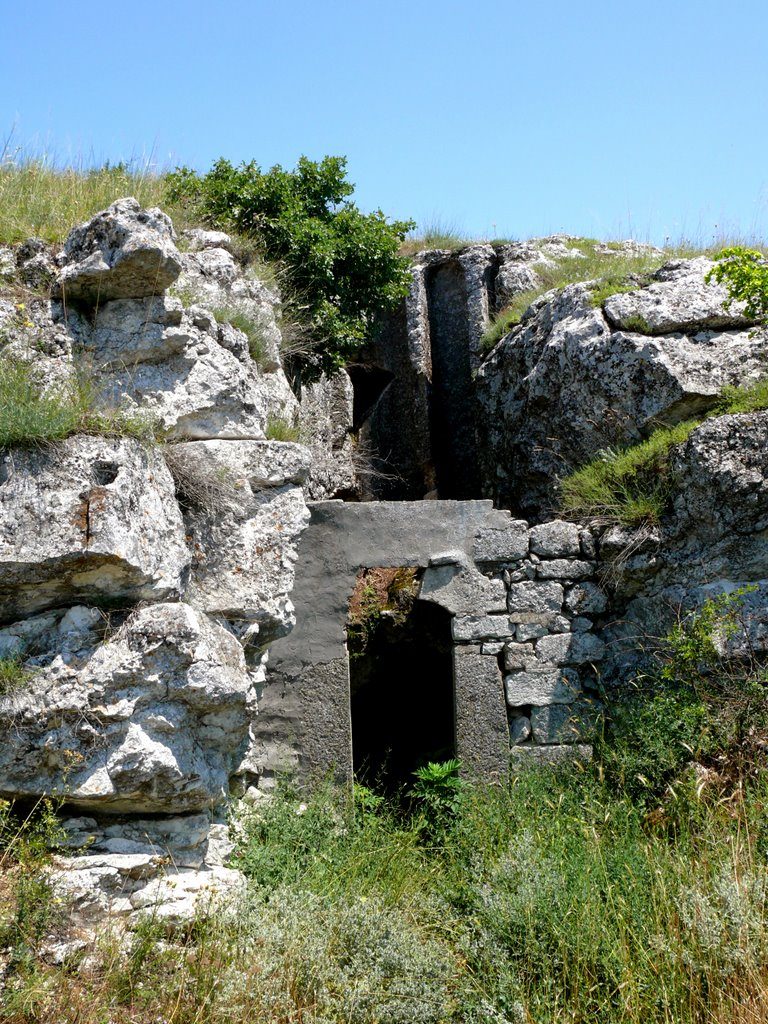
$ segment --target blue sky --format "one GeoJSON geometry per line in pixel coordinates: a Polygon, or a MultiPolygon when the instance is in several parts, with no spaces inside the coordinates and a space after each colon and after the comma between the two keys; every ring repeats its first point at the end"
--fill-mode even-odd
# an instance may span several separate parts
{"type": "Polygon", "coordinates": [[[128,4],[105,0],[1,0],[3,58],[0,64],[0,130],[14,142],[84,161],[151,156],[160,166],[182,162],[203,170],[218,156],[292,166],[299,155],[345,154],[361,207],[454,227],[469,235],[526,237],[560,230],[596,236],[705,241],[720,232],[768,237],[768,5],[765,0],[527,0],[313,0],[185,0],[133,0],[128,4]]]}

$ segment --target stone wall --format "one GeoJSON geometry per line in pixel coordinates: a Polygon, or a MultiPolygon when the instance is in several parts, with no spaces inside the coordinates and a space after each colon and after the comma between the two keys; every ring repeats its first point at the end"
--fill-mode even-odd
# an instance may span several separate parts
{"type": "Polygon", "coordinates": [[[296,630],[273,646],[262,696],[248,783],[255,789],[269,787],[276,774],[289,769],[307,780],[331,776],[348,781],[353,776],[349,676],[345,628],[350,597],[360,567],[424,567],[418,599],[438,604],[453,616],[454,667],[453,678],[456,752],[468,775],[495,779],[508,773],[511,748],[516,758],[554,759],[570,755],[587,756],[591,729],[598,708],[595,695],[596,667],[604,656],[604,645],[593,630],[592,615],[605,610],[605,596],[591,580],[595,573],[595,544],[591,533],[560,521],[533,528],[482,501],[354,504],[327,502],[310,504],[311,523],[301,539],[294,596],[298,620],[296,630]]]}

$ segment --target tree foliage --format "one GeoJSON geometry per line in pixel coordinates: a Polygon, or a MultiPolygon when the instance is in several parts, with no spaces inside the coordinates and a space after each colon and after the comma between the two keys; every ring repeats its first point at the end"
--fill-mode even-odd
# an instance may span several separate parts
{"type": "Polygon", "coordinates": [[[389,221],[380,210],[365,215],[350,198],[355,188],[346,177],[346,158],[329,156],[318,162],[302,157],[293,171],[277,165],[265,172],[253,161],[236,166],[220,158],[204,176],[186,168],[179,168],[167,178],[168,200],[191,207],[207,224],[255,238],[267,259],[281,260],[287,269],[290,285],[307,309],[319,364],[326,370],[344,363],[367,338],[375,315],[391,306],[407,292],[407,262],[399,253],[400,244],[413,222],[389,221]]]}
{"type": "Polygon", "coordinates": [[[762,322],[768,321],[768,261],[761,251],[740,247],[731,247],[722,250],[718,255],[716,265],[707,275],[707,282],[714,280],[719,283],[724,283],[728,291],[728,304],[737,301],[744,301],[746,317],[762,322]]]}

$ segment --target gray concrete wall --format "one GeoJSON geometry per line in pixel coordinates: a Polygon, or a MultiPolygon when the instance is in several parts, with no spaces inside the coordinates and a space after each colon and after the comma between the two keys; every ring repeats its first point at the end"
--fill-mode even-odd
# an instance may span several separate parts
{"type": "MultiPolygon", "coordinates": [[[[459,552],[471,560],[478,535],[507,529],[512,519],[508,512],[493,509],[491,501],[450,501],[345,503],[338,501],[310,503],[311,520],[300,541],[293,600],[296,612],[296,625],[290,635],[275,642],[270,649],[267,682],[262,693],[256,725],[257,744],[267,773],[293,767],[286,762],[286,749],[294,750],[294,764],[303,779],[326,775],[348,781],[352,771],[352,743],[345,625],[349,601],[359,569],[366,567],[428,566],[432,557],[448,551],[459,552]],[[270,757],[270,749],[279,749],[279,757],[270,757]]],[[[503,709],[503,693],[499,676],[499,693],[503,709]]]]}
{"type": "Polygon", "coordinates": [[[305,782],[324,777],[348,783],[353,773],[349,667],[345,629],[350,598],[360,568],[421,566],[425,570],[419,598],[444,607],[452,616],[454,717],[456,753],[467,775],[493,780],[509,772],[512,745],[516,761],[566,756],[568,749],[581,751],[596,708],[589,692],[604,646],[592,630],[591,615],[604,607],[604,599],[595,584],[594,540],[588,530],[557,521],[533,528],[485,500],[351,503],[329,501],[310,504],[311,520],[300,541],[293,595],[297,621],[293,631],[270,647],[267,679],[260,697],[251,762],[266,780],[286,770],[305,782]]]}

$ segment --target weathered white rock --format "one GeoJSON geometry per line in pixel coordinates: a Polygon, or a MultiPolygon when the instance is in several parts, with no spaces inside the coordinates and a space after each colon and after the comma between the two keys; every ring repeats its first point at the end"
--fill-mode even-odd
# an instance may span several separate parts
{"type": "Polygon", "coordinates": [[[99,927],[104,921],[121,922],[130,930],[148,917],[172,930],[207,914],[234,913],[246,891],[245,879],[240,872],[221,866],[213,866],[200,869],[186,869],[170,865],[165,857],[156,854],[88,854],[75,857],[56,857],[49,872],[50,880],[58,897],[66,907],[68,921],[87,930],[99,927]]]}
{"type": "Polygon", "coordinates": [[[15,450],[4,455],[0,464],[0,620],[19,619],[39,610],[70,602],[93,603],[129,598],[162,600],[181,594],[190,564],[181,514],[175,499],[173,482],[160,454],[133,440],[78,435],[45,448],[15,450]]]}
{"type": "Polygon", "coordinates": [[[552,581],[545,582],[533,581],[525,581],[510,584],[507,599],[507,607],[514,620],[524,622],[539,621],[543,618],[554,616],[561,611],[563,599],[563,588],[560,583],[552,581]]]}
{"type": "Polygon", "coordinates": [[[577,580],[586,578],[592,575],[594,571],[593,563],[575,559],[555,559],[538,564],[536,572],[539,579],[546,579],[577,580]]]}
{"type": "MultiPolygon", "coordinates": [[[[161,362],[141,362],[126,369],[117,369],[103,376],[103,396],[110,404],[141,409],[159,422],[170,437],[178,439],[237,438],[263,439],[269,413],[280,411],[273,401],[271,382],[260,376],[254,367],[245,364],[210,335],[202,335],[179,354],[161,362]]],[[[295,400],[287,393],[280,396],[287,406],[295,405],[295,400]]]]}
{"type": "Polygon", "coordinates": [[[84,346],[85,350],[93,355],[94,363],[100,367],[131,367],[140,362],[159,363],[182,353],[187,347],[200,341],[200,332],[184,310],[180,301],[167,296],[149,296],[142,299],[118,299],[102,304],[96,312],[93,329],[84,346]]]}
{"type": "Polygon", "coordinates": [[[524,558],[528,554],[529,546],[529,537],[528,524],[522,520],[511,520],[505,527],[497,529],[489,528],[482,528],[478,533],[474,543],[473,556],[475,561],[479,563],[488,563],[511,562],[524,558]]]}
{"type": "Polygon", "coordinates": [[[226,800],[229,776],[244,751],[255,706],[254,684],[247,670],[241,644],[227,631],[184,603],[147,605],[132,613],[111,636],[73,654],[60,651],[40,660],[22,685],[0,698],[0,794],[33,798],[53,792],[72,806],[117,812],[177,814],[206,808],[226,800]]]}
{"type": "Polygon", "coordinates": [[[577,633],[565,633],[543,637],[536,642],[536,655],[540,660],[560,665],[569,664],[580,665],[602,660],[605,653],[605,644],[594,634],[583,632],[577,633]]]}
{"type": "Polygon", "coordinates": [[[229,235],[221,231],[193,228],[183,232],[182,237],[188,244],[189,251],[196,252],[207,249],[223,249],[231,252],[232,241],[229,235]]]}
{"type": "Polygon", "coordinates": [[[608,299],[604,310],[594,307],[590,285],[580,283],[545,295],[533,303],[523,321],[494,350],[479,370],[478,385],[481,466],[486,490],[503,507],[513,507],[536,521],[546,520],[557,503],[557,480],[606,448],[639,441],[660,423],[675,423],[710,409],[724,385],[744,383],[763,374],[768,350],[768,332],[747,330],[741,313],[718,308],[724,291],[704,284],[701,261],[676,262],[661,271],[650,288],[608,299]],[[652,317],[652,309],[668,309],[648,326],[635,320],[611,320],[611,309],[618,318],[620,305],[632,302],[652,317]],[[656,306],[660,294],[674,297],[674,303],[656,306]]]}
{"type": "Polygon", "coordinates": [[[87,222],[72,230],[65,243],[63,265],[57,281],[57,292],[69,301],[98,305],[115,298],[136,298],[159,294],[177,279],[182,267],[181,255],[174,244],[174,233],[170,219],[158,208],[144,210],[134,197],[119,200],[87,222]]]}
{"type": "Polygon", "coordinates": [[[176,445],[170,451],[173,470],[188,503],[187,524],[195,552],[189,600],[207,613],[249,624],[257,623],[259,645],[287,632],[293,623],[293,607],[288,594],[292,591],[298,538],[310,519],[301,487],[309,467],[309,451],[291,442],[203,441],[176,445]]]}
{"type": "Polygon", "coordinates": [[[603,612],[607,605],[606,593],[593,583],[585,582],[574,585],[565,594],[565,607],[571,614],[586,614],[603,612]]]}
{"type": "MultiPolygon", "coordinates": [[[[219,247],[208,244],[193,247],[193,251],[182,254],[183,272],[176,287],[180,293],[192,293],[196,303],[222,313],[239,313],[246,317],[258,335],[261,352],[260,364],[264,373],[280,369],[281,332],[277,320],[280,307],[280,296],[275,288],[271,288],[251,272],[243,271],[228,248],[231,240],[224,234],[225,244],[219,247]]],[[[214,232],[199,232],[209,241],[214,232]]]]}
{"type": "Polygon", "coordinates": [[[603,305],[608,321],[618,328],[652,335],[679,332],[696,332],[704,330],[722,330],[749,326],[751,322],[744,314],[744,303],[727,304],[728,295],[725,287],[714,282],[706,284],[705,277],[714,265],[711,260],[701,257],[690,260],[681,259],[667,263],[654,276],[654,281],[645,288],[610,296],[603,305]]]}
{"type": "Polygon", "coordinates": [[[510,742],[513,747],[524,742],[530,737],[531,731],[530,721],[524,714],[511,719],[510,724],[510,742]]]}
{"type": "Polygon", "coordinates": [[[458,642],[467,642],[485,639],[509,639],[514,636],[515,628],[514,622],[507,615],[456,615],[452,621],[452,635],[454,640],[458,642]]]}
{"type": "Polygon", "coordinates": [[[312,455],[310,471],[306,486],[308,496],[315,501],[357,491],[359,473],[365,474],[372,471],[365,456],[364,448],[353,440],[353,386],[348,373],[341,369],[330,376],[323,374],[320,379],[302,388],[300,407],[301,433],[312,455]]]}

